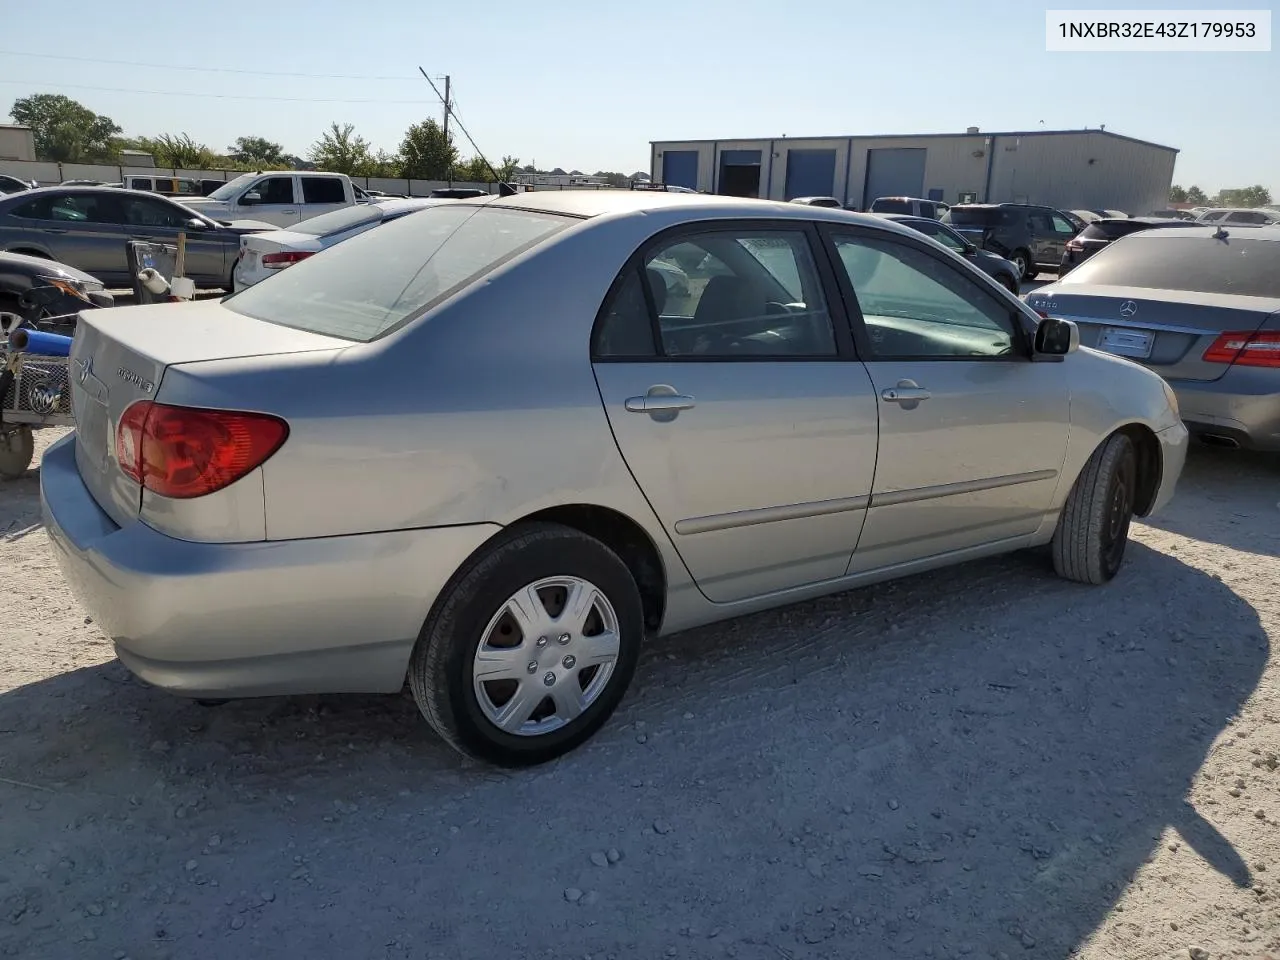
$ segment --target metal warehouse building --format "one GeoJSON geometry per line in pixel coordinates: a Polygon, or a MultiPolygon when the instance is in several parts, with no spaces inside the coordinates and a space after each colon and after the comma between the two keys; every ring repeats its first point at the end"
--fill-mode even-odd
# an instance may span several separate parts
{"type": "Polygon", "coordinates": [[[879,196],[908,196],[949,202],[1037,202],[1065,209],[1117,209],[1136,215],[1166,207],[1178,150],[1099,129],[988,133],[971,126],[964,134],[900,135],[651,142],[651,168],[653,179],[710,193],[783,200],[804,196],[834,196],[853,208],[863,209],[879,196]]]}

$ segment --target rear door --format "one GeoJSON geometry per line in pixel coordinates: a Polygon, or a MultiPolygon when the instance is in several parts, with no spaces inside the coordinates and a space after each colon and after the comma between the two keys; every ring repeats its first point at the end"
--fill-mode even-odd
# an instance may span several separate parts
{"type": "Polygon", "coordinates": [[[301,185],[303,204],[300,219],[306,219],[349,206],[346,190],[346,182],[343,178],[335,176],[303,176],[298,178],[301,185]]]}
{"type": "Polygon", "coordinates": [[[874,384],[879,406],[880,440],[870,509],[850,571],[861,572],[1010,540],[1035,532],[1050,507],[1066,451],[1070,401],[1066,363],[1031,363],[1029,336],[1016,306],[938,252],[904,238],[890,238],[882,232],[842,227],[829,230],[834,261],[839,265],[859,351],[874,384]]]}
{"type": "Polygon", "coordinates": [[[700,225],[694,231],[665,233],[634,257],[617,279],[602,310],[593,339],[593,363],[604,406],[620,452],[701,591],[714,602],[727,602],[843,576],[861,529],[876,463],[877,407],[866,371],[856,360],[840,308],[829,303],[830,268],[815,254],[816,234],[811,227],[789,220],[700,225]]]}
{"type": "Polygon", "coordinates": [[[1060,262],[1065,242],[1059,243],[1051,212],[1044,208],[1032,208],[1028,213],[1027,220],[1031,238],[1031,253],[1035,263],[1055,266],[1060,262]]]}
{"type": "Polygon", "coordinates": [[[195,281],[198,286],[224,287],[231,270],[226,258],[228,249],[234,254],[236,248],[223,242],[221,233],[213,230],[195,230],[190,228],[191,211],[174,202],[152,197],[122,194],[121,206],[127,239],[176,245],[180,233],[186,233],[185,275],[195,281]]]}

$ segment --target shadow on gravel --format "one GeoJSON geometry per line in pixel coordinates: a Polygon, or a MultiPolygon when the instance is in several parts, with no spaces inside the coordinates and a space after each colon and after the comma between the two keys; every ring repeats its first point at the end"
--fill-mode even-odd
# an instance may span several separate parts
{"type": "Polygon", "coordinates": [[[93,956],[245,958],[289,944],[288,956],[410,958],[517,956],[812,958],[1063,957],[1090,936],[1169,828],[1236,885],[1250,883],[1248,868],[1228,842],[1183,801],[1207,751],[1260,680],[1268,650],[1255,612],[1220,581],[1136,543],[1120,579],[1099,590],[1059,582],[1036,554],[983,562],[731,622],[653,643],[623,709],[595,740],[557,764],[516,774],[462,764],[430,735],[407,697],[268,700],[205,708],[138,686],[114,663],[21,688],[0,699],[0,943],[32,958],[84,957],[93,936],[93,956]]]}
{"type": "Polygon", "coordinates": [[[1170,510],[1143,523],[1192,538],[1272,557],[1280,555],[1280,468],[1280,454],[1227,449],[1192,443],[1176,496],[1201,495],[1220,509],[1189,511],[1170,510]]]}

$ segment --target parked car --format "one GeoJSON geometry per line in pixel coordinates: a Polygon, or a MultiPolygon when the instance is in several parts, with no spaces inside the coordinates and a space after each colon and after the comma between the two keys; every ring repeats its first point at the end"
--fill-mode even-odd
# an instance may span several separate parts
{"type": "Polygon", "coordinates": [[[123,181],[124,186],[131,189],[158,193],[162,195],[181,198],[186,197],[203,197],[201,181],[192,178],[165,176],[129,174],[123,181]]]}
{"type": "Polygon", "coordinates": [[[396,220],[405,215],[445,201],[425,198],[384,201],[344,208],[302,222],[288,229],[243,235],[233,277],[234,290],[244,289],[300,261],[376,226],[396,220]]]}
{"type": "Polygon", "coordinates": [[[1072,323],[1045,319],[923,235],[880,218],[794,204],[623,191],[551,191],[439,205],[367,232],[225,299],[85,312],[70,357],[76,430],[47,449],[41,471],[44,524],[67,580],[139,678],[186,695],[209,698],[329,691],[399,692],[407,680],[428,722],[459,750],[501,764],[542,763],[584,742],[608,719],[629,685],[645,638],[979,556],[1047,544],[1061,576],[1101,584],[1121,570],[1130,518],[1157,510],[1173,495],[1188,439],[1162,379],[1133,363],[1080,349],[1072,323]],[[678,257],[699,267],[686,297],[670,301],[647,267],[678,257]]]}
{"type": "Polygon", "coordinates": [[[1092,222],[1066,244],[1058,272],[1060,278],[1109,244],[1121,237],[1144,230],[1187,227],[1196,225],[1194,221],[1155,217],[1135,218],[1101,218],[1092,222]]]}
{"type": "Polygon", "coordinates": [[[1073,209],[1066,211],[1061,211],[1064,215],[1068,216],[1073,224],[1078,223],[1087,224],[1101,218],[1101,215],[1091,210],[1081,209],[1073,209]]]}
{"type": "Polygon", "coordinates": [[[244,174],[224,184],[206,197],[183,198],[182,202],[191,209],[216,220],[249,218],[280,227],[287,227],[306,219],[361,202],[368,202],[372,199],[344,174],[305,171],[276,171],[244,174]]]}
{"type": "Polygon", "coordinates": [[[1040,269],[1056,269],[1061,260],[1066,244],[1077,232],[1070,220],[1055,208],[1025,204],[1002,203],[955,205],[942,219],[981,249],[989,250],[1017,264],[1022,273],[1022,281],[1034,279],[1040,269]]]}
{"type": "Polygon", "coordinates": [[[876,214],[915,230],[936,240],[959,255],[968,259],[976,266],[1015,295],[1020,293],[1020,277],[1017,265],[996,254],[979,249],[971,242],[947,225],[933,219],[896,214],[876,214]]]}
{"type": "Polygon", "coordinates": [[[1147,216],[1164,219],[1173,219],[1193,221],[1197,218],[1187,210],[1175,209],[1164,209],[1150,212],[1147,216]]]}
{"type": "Polygon", "coordinates": [[[151,193],[108,187],[50,187],[0,197],[0,250],[26,254],[66,263],[99,278],[109,286],[131,286],[133,281],[128,265],[127,241],[146,240],[174,244],[180,232],[187,234],[186,273],[199,287],[230,289],[231,275],[242,234],[270,229],[272,225],[256,221],[220,223],[200,215],[174,200],[151,193]]]}
{"type": "Polygon", "coordinates": [[[1199,215],[1196,222],[1205,223],[1219,223],[1229,225],[1268,225],[1280,223],[1280,211],[1266,208],[1212,208],[1199,215]]]}
{"type": "Polygon", "coordinates": [[[926,199],[906,197],[882,197],[874,199],[866,211],[872,213],[895,213],[940,220],[950,208],[946,203],[926,199]]]}
{"type": "Polygon", "coordinates": [[[488,191],[478,188],[448,187],[433,189],[429,194],[429,198],[442,199],[468,199],[489,196],[488,191]]]}
{"type": "Polygon", "coordinates": [[[1058,212],[1068,221],[1077,232],[1084,229],[1091,220],[1086,220],[1073,211],[1059,210],[1058,212]]]}
{"type": "Polygon", "coordinates": [[[99,307],[114,307],[114,299],[100,279],[70,265],[22,254],[0,253],[0,313],[13,313],[27,320],[36,320],[40,311],[32,304],[25,302],[26,297],[34,288],[53,287],[61,293],[61,297],[51,297],[47,305],[50,313],[72,312],[79,309],[81,298],[87,298],[99,307]],[[66,310],[58,309],[58,305],[65,305],[66,310]]]}
{"type": "Polygon", "coordinates": [[[844,206],[838,198],[827,196],[810,196],[806,197],[795,197],[788,202],[806,205],[840,209],[844,206]]]}
{"type": "Polygon", "coordinates": [[[1111,243],[1064,278],[1027,296],[1028,303],[1040,313],[1075,321],[1084,344],[1127,357],[1158,372],[1176,392],[1182,418],[1193,432],[1213,443],[1280,451],[1280,227],[1200,227],[1143,230],[1111,243]]]}
{"type": "Polygon", "coordinates": [[[7,175],[0,174],[0,195],[9,194],[35,188],[38,184],[34,181],[28,181],[7,175]]]}

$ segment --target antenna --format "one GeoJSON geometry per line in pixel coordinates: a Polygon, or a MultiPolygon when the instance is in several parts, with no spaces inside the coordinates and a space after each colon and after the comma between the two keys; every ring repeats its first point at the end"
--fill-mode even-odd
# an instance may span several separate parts
{"type": "MultiPolygon", "coordinates": [[[[445,112],[445,130],[447,134],[448,117],[452,115],[457,125],[479,157],[483,162],[498,185],[500,196],[511,196],[517,191],[499,177],[496,171],[472,138],[454,112],[452,104],[448,94],[443,95],[423,68],[419,66],[418,68],[444,106],[445,112]]],[[[446,91],[449,91],[450,78],[446,77],[446,91]]]]}

